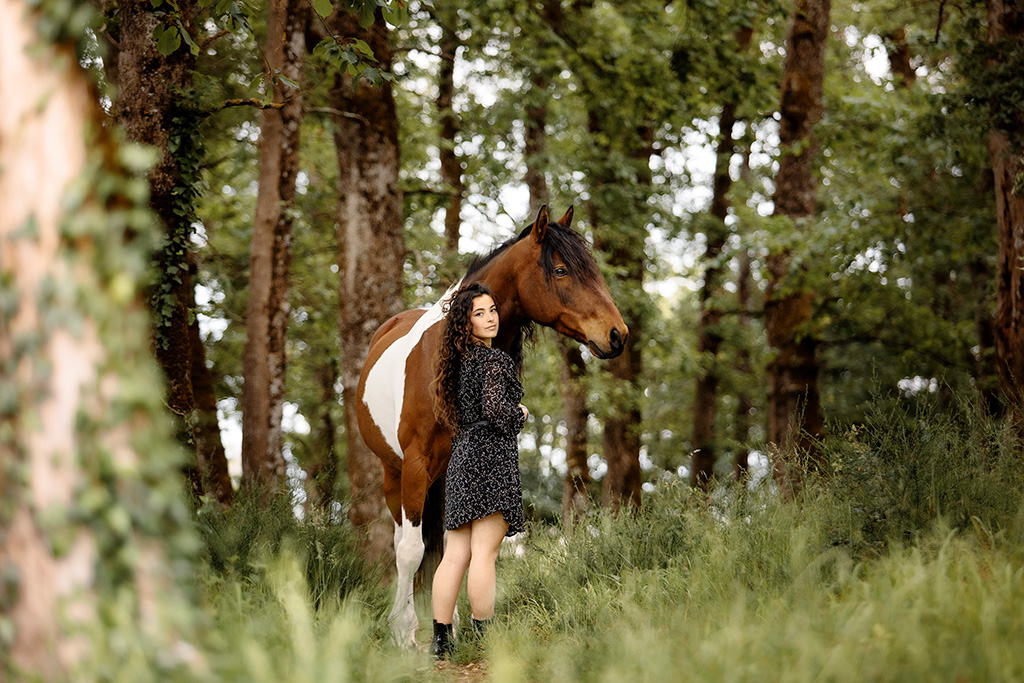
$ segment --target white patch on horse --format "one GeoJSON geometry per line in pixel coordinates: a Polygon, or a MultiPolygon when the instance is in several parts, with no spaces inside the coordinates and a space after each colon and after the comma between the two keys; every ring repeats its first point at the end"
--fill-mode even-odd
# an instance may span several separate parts
{"type": "Polygon", "coordinates": [[[460,279],[444,295],[419,318],[407,334],[393,342],[381,355],[367,373],[363,399],[371,418],[380,430],[390,448],[400,458],[404,458],[398,435],[399,426],[404,400],[407,360],[413,348],[418,344],[426,330],[444,318],[443,304],[451,298],[461,285],[460,279]]]}
{"type": "Polygon", "coordinates": [[[395,580],[396,594],[394,603],[389,616],[389,620],[397,645],[416,648],[415,636],[419,624],[414,605],[414,575],[422,560],[425,548],[421,525],[413,525],[407,518],[403,509],[401,526],[396,524],[395,535],[395,549],[397,576],[395,580]]]}

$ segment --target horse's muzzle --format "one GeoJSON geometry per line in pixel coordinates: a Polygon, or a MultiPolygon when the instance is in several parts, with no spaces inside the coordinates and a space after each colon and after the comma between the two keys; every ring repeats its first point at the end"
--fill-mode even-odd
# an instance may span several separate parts
{"type": "Polygon", "coordinates": [[[594,355],[600,359],[608,359],[618,357],[623,352],[628,335],[628,329],[625,333],[620,332],[618,328],[612,328],[609,334],[608,347],[606,350],[593,341],[589,341],[588,345],[594,355]]]}

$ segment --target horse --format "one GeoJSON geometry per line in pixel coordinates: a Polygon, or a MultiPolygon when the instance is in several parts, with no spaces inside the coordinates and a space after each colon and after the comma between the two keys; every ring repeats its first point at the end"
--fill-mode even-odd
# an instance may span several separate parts
{"type": "Polygon", "coordinates": [[[445,473],[451,454],[452,435],[435,420],[431,387],[433,362],[439,343],[446,304],[463,283],[479,281],[491,288],[499,311],[499,333],[491,344],[506,351],[522,348],[524,337],[531,335],[534,324],[549,327],[587,346],[596,358],[606,359],[621,355],[629,332],[610,294],[609,289],[584,238],[571,227],[573,216],[572,206],[559,221],[551,223],[546,205],[541,207],[534,222],[485,256],[476,258],[462,279],[450,288],[432,308],[403,311],[385,322],[373,335],[357,387],[356,418],[364,442],[379,458],[384,467],[383,494],[395,524],[394,545],[397,571],[395,600],[389,618],[393,636],[399,645],[415,647],[418,622],[413,603],[413,579],[425,553],[422,524],[426,494],[432,483],[445,473]]]}

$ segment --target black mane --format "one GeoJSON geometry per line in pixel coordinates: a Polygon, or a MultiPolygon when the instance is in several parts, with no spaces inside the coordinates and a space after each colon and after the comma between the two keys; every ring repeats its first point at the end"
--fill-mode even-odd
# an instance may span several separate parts
{"type": "MultiPolygon", "coordinates": [[[[588,284],[597,283],[601,278],[596,262],[584,237],[571,228],[556,222],[549,222],[541,250],[541,264],[546,280],[550,281],[554,274],[554,255],[557,251],[572,276],[588,284]]],[[[470,265],[465,276],[466,281],[470,281],[475,274],[509,248],[529,235],[533,227],[531,223],[521,230],[519,234],[507,240],[487,254],[475,258],[470,265]]]]}

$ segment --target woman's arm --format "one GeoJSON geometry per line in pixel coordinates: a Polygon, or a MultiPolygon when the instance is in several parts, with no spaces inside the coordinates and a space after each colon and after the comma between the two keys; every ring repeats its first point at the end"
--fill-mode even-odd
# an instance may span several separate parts
{"type": "Polygon", "coordinates": [[[505,433],[516,434],[521,430],[525,422],[526,416],[520,405],[509,400],[508,383],[514,371],[511,364],[511,359],[495,358],[487,360],[482,366],[482,416],[505,433]]]}

